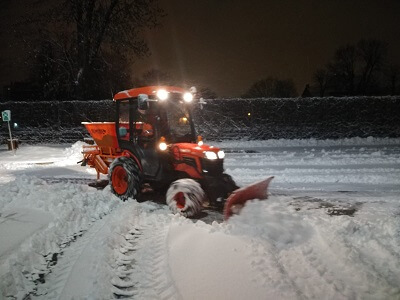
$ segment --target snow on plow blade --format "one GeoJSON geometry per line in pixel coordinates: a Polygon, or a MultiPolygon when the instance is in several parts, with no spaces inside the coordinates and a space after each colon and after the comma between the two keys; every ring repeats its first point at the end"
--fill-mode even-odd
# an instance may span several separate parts
{"type": "Polygon", "coordinates": [[[268,199],[268,187],[270,183],[274,176],[272,176],[266,179],[244,187],[238,189],[232,192],[226,201],[224,208],[224,219],[228,220],[231,215],[237,212],[238,209],[244,206],[244,205],[248,200],[257,199],[268,199]]]}

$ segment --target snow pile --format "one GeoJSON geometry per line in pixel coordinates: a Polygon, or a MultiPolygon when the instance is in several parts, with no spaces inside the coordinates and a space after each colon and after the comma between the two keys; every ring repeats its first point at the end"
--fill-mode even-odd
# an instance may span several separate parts
{"type": "Polygon", "coordinates": [[[363,140],[355,139],[331,145],[313,145],[314,141],[260,141],[237,145],[222,141],[219,146],[232,149],[226,156],[226,168],[240,186],[273,174],[269,200],[262,201],[254,200],[246,204],[239,215],[233,216],[227,223],[214,221],[221,215],[206,209],[200,219],[187,219],[170,213],[167,206],[151,202],[139,203],[131,199],[123,203],[112,195],[108,187],[101,191],[87,186],[85,179],[96,178],[75,162],[80,156],[81,142],[68,147],[63,146],[41,147],[22,145],[15,156],[9,151],[0,151],[0,298],[77,299],[113,299],[125,297],[132,299],[293,299],[398,299],[400,295],[400,208],[399,204],[400,146],[396,141],[363,140]],[[268,147],[271,142],[281,146],[268,147]]]}
{"type": "MultiPolygon", "coordinates": [[[[112,195],[109,189],[98,191],[87,186],[68,183],[49,184],[42,180],[33,177],[21,176],[14,181],[3,185],[0,197],[0,205],[1,217],[5,223],[10,223],[9,228],[10,232],[23,228],[16,228],[12,226],[11,216],[20,214],[27,215],[37,212],[42,212],[38,218],[48,217],[49,223],[41,224],[38,231],[33,233],[24,240],[17,240],[22,237],[17,234],[9,234],[7,243],[17,245],[21,243],[16,249],[10,249],[1,255],[9,255],[6,261],[1,261],[0,274],[0,289],[4,295],[20,297],[36,289],[36,285],[49,271],[49,267],[56,262],[58,256],[68,245],[89,228],[95,222],[112,211],[117,206],[121,203],[116,197],[112,195]]],[[[25,229],[31,227],[30,223],[37,224],[39,219],[33,219],[27,224],[25,229]]]]}
{"type": "Polygon", "coordinates": [[[251,239],[250,247],[253,252],[248,256],[252,258],[252,264],[265,278],[257,278],[271,290],[290,291],[295,298],[338,299],[339,298],[351,299],[355,295],[364,295],[375,299],[392,298],[400,295],[400,289],[398,285],[400,278],[400,266],[399,239],[400,221],[396,215],[388,210],[382,211],[382,206],[374,204],[374,208],[380,210],[382,214],[377,215],[369,209],[361,208],[353,218],[346,215],[334,217],[329,216],[326,209],[319,209],[312,204],[303,203],[300,209],[290,197],[272,197],[268,201],[249,203],[241,215],[233,218],[230,233],[251,239]],[[393,263],[387,265],[388,260],[393,263]]]}
{"type": "Polygon", "coordinates": [[[217,223],[207,224],[202,221],[192,221],[179,216],[167,215],[165,208],[154,205],[131,203],[124,208],[125,212],[121,217],[124,221],[115,226],[109,239],[108,262],[113,269],[101,286],[101,295],[111,299],[114,295],[127,296],[137,299],[169,298],[176,299],[321,299],[348,299],[354,297],[380,299],[394,299],[400,295],[400,289],[397,283],[400,278],[399,228],[400,222],[395,213],[389,213],[396,205],[384,205],[373,203],[361,208],[354,217],[345,215],[333,217],[328,214],[330,208],[320,208],[316,202],[301,203],[287,196],[273,196],[265,201],[252,201],[245,206],[240,216],[235,216],[227,223],[217,223]],[[377,216],[375,210],[381,211],[377,216]]]}
{"type": "Polygon", "coordinates": [[[66,157],[62,161],[57,163],[57,165],[66,165],[79,162],[83,159],[82,150],[83,145],[88,145],[82,141],[78,141],[71,146],[70,147],[66,147],[63,152],[63,156],[66,157]]]}

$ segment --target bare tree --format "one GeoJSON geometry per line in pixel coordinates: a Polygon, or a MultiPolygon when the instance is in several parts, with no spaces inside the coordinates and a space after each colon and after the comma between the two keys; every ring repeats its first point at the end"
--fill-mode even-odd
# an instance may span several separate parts
{"type": "Polygon", "coordinates": [[[329,74],[327,69],[318,69],[315,73],[313,77],[314,81],[317,85],[318,86],[319,94],[320,97],[324,97],[328,85],[329,79],[329,74]]]}
{"type": "Polygon", "coordinates": [[[200,86],[198,89],[197,95],[199,98],[208,99],[216,99],[218,97],[216,92],[210,88],[208,87],[200,86]]]}
{"type": "Polygon", "coordinates": [[[333,84],[335,85],[338,92],[344,94],[349,95],[353,95],[355,92],[356,65],[357,59],[357,55],[356,48],[352,45],[346,45],[346,46],[339,48],[335,53],[333,62],[328,65],[328,69],[332,76],[333,84]]]}
{"type": "Polygon", "coordinates": [[[390,83],[389,90],[390,95],[398,95],[400,92],[398,88],[400,84],[400,67],[397,65],[391,65],[389,67],[387,75],[390,83]]]}
{"type": "Polygon", "coordinates": [[[363,39],[358,42],[357,47],[358,55],[360,59],[361,68],[361,72],[357,90],[358,90],[358,93],[363,95],[367,94],[374,76],[382,68],[387,51],[387,44],[381,41],[376,40],[372,39],[368,40],[363,39]]]}
{"type": "Polygon", "coordinates": [[[296,97],[297,95],[296,89],[293,80],[290,79],[282,80],[272,77],[268,77],[268,78],[260,80],[254,83],[246,92],[242,97],[245,98],[253,98],[272,97],[287,98],[292,97],[296,97]]]}
{"type": "Polygon", "coordinates": [[[30,72],[31,82],[33,82],[40,87],[41,95],[44,99],[64,99],[73,94],[74,90],[74,83],[73,73],[74,69],[72,61],[67,51],[59,52],[59,48],[56,43],[49,40],[41,42],[41,46],[34,50],[35,56],[35,63],[30,66],[30,72]]]}
{"type": "Polygon", "coordinates": [[[141,86],[160,85],[174,85],[175,83],[173,76],[166,72],[156,69],[151,69],[143,74],[140,78],[135,78],[134,81],[134,85],[137,86],[141,86]]]}
{"type": "Polygon", "coordinates": [[[91,94],[87,92],[93,89],[93,85],[99,86],[98,82],[99,74],[113,68],[109,66],[114,62],[107,59],[117,56],[125,58],[127,64],[132,61],[132,57],[139,57],[148,54],[149,50],[142,36],[144,30],[159,25],[159,20],[164,14],[158,5],[158,0],[45,0],[49,9],[41,14],[37,14],[30,22],[30,26],[40,24],[40,32],[39,39],[40,43],[51,43],[54,50],[58,55],[53,58],[54,62],[64,66],[63,69],[68,72],[70,83],[75,85],[74,89],[79,97],[86,98],[91,94]]]}
{"type": "Polygon", "coordinates": [[[335,52],[333,60],[329,63],[325,69],[318,69],[314,75],[314,81],[319,88],[321,97],[328,92],[334,95],[355,95],[378,94],[382,93],[382,84],[381,80],[383,73],[387,52],[388,45],[384,42],[373,39],[363,39],[358,42],[356,46],[349,44],[339,48],[335,52]]]}

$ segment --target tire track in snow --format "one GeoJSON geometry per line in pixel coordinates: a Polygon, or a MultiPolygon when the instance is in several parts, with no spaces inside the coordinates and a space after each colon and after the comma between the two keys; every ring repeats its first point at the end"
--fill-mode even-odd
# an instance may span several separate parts
{"type": "MultiPolygon", "coordinates": [[[[399,289],[396,285],[392,271],[389,265],[386,274],[381,274],[382,267],[376,268],[375,252],[369,257],[365,255],[364,251],[370,251],[371,249],[362,245],[358,245],[353,241],[349,241],[336,231],[332,232],[332,223],[328,228],[323,225],[327,221],[325,217],[315,216],[307,220],[313,224],[312,227],[318,230],[308,244],[303,245],[299,248],[291,248],[281,252],[280,259],[285,268],[292,271],[287,273],[294,281],[298,281],[298,286],[302,286],[307,298],[313,298],[346,299],[353,298],[357,295],[368,295],[375,299],[382,298],[394,298],[400,294],[399,289]],[[388,280],[391,276],[392,280],[388,280]]],[[[341,218],[335,217],[338,222],[346,222],[349,217],[345,216],[341,218]]]]}
{"type": "MultiPolygon", "coordinates": [[[[282,197],[279,203],[270,206],[265,202],[265,212],[266,218],[262,224],[255,224],[252,218],[248,219],[239,218],[239,226],[249,226],[254,229],[250,242],[250,250],[248,254],[248,259],[255,272],[253,280],[260,285],[268,289],[279,291],[279,294],[282,299],[301,299],[318,298],[317,292],[321,286],[332,285],[322,275],[317,269],[317,267],[309,263],[304,257],[312,254],[312,249],[305,251],[301,250],[308,242],[307,236],[311,235],[310,230],[310,226],[300,218],[288,216],[289,212],[282,210],[282,206],[286,208],[291,199],[287,197],[282,197]],[[313,278],[311,289],[305,288],[304,282],[300,279],[303,277],[313,278]]],[[[249,212],[249,216],[253,216],[258,219],[254,214],[257,210],[264,210],[260,201],[254,208],[253,212],[249,212]]],[[[250,232],[248,228],[245,232],[250,232]]]]}
{"type": "MultiPolygon", "coordinates": [[[[384,247],[385,243],[380,245],[378,236],[374,237],[374,233],[387,232],[386,240],[395,239],[396,231],[396,225],[392,225],[393,221],[386,221],[387,215],[382,215],[382,226],[374,231],[368,224],[369,216],[364,219],[357,213],[356,217],[342,216],[329,216],[324,209],[317,209],[304,203],[299,212],[296,207],[286,210],[293,201],[291,197],[282,197],[264,202],[256,202],[246,208],[246,215],[237,217],[234,223],[237,228],[231,230],[242,235],[243,231],[251,234],[248,258],[255,272],[253,280],[260,285],[272,290],[278,290],[284,299],[352,299],[360,295],[377,299],[396,299],[400,294],[398,286],[398,264],[387,265],[387,261],[396,262],[396,252],[390,247],[384,247]],[[262,225],[252,219],[257,219],[262,225]]],[[[381,224],[375,221],[370,224],[381,224]]],[[[397,244],[386,243],[393,246],[397,244]]],[[[379,218],[374,214],[374,219],[379,218]]]]}
{"type": "MultiPolygon", "coordinates": [[[[279,254],[279,261],[287,271],[286,273],[291,280],[301,289],[306,299],[312,298],[315,299],[348,299],[348,295],[343,290],[344,286],[340,276],[338,277],[330,268],[330,264],[328,264],[324,258],[320,256],[320,249],[323,247],[313,240],[309,243],[300,246],[282,250],[279,254]]],[[[329,251],[325,251],[326,255],[328,255],[329,251]]]]}
{"type": "Polygon", "coordinates": [[[132,277],[135,274],[134,265],[136,262],[134,254],[138,247],[138,241],[143,233],[139,230],[139,226],[134,226],[128,233],[124,234],[121,243],[118,247],[114,249],[114,257],[116,261],[111,282],[112,286],[113,286],[111,290],[114,296],[118,298],[123,298],[130,297],[135,295],[135,283],[132,277]]]}
{"type": "Polygon", "coordinates": [[[282,259],[282,254],[285,249],[292,247],[300,247],[299,244],[306,243],[312,231],[308,224],[303,222],[302,218],[294,216],[287,208],[292,198],[282,196],[277,199],[272,199],[268,201],[258,201],[249,203],[246,207],[246,213],[234,217],[232,226],[228,227],[228,231],[245,239],[249,245],[247,254],[247,258],[254,272],[253,277],[253,281],[265,289],[276,292],[279,298],[286,299],[308,299],[307,294],[302,285],[291,274],[294,270],[287,267],[282,259]]]}
{"type": "MultiPolygon", "coordinates": [[[[362,278],[364,273],[358,266],[357,268],[347,267],[343,253],[338,254],[334,251],[324,235],[316,233],[310,241],[306,243],[281,249],[277,248],[268,241],[260,239],[252,242],[249,258],[256,274],[254,280],[263,286],[267,286],[280,291],[285,299],[348,299],[361,292],[355,291],[351,288],[358,285],[350,277],[362,278]],[[337,267],[331,268],[336,263],[337,267]],[[347,283],[348,280],[353,283],[347,283]]],[[[343,245],[344,251],[350,250],[343,245]]],[[[339,250],[343,251],[341,245],[339,250]]]]}
{"type": "Polygon", "coordinates": [[[167,241],[169,225],[171,220],[171,215],[159,214],[153,212],[148,215],[144,213],[137,215],[131,222],[129,231],[126,233],[121,233],[124,237],[120,243],[115,249],[115,255],[117,259],[114,270],[114,275],[111,281],[113,297],[118,298],[147,299],[182,299],[172,279],[168,264],[168,252],[167,241]]]}
{"type": "Polygon", "coordinates": [[[57,264],[52,270],[51,274],[46,279],[46,283],[39,287],[36,295],[44,297],[40,299],[70,299],[75,298],[79,299],[90,296],[93,289],[94,276],[98,273],[98,262],[101,261],[101,251],[97,251],[104,243],[104,235],[99,233],[103,231],[106,227],[109,216],[103,218],[95,222],[94,225],[79,238],[65,249],[57,264]]]}
{"type": "Polygon", "coordinates": [[[330,230],[323,226],[319,229],[323,250],[318,253],[327,253],[328,258],[336,258],[332,266],[335,266],[336,278],[347,278],[343,283],[343,289],[349,290],[349,297],[353,294],[362,294],[375,295],[374,298],[380,298],[384,295],[392,297],[400,296],[400,289],[398,286],[398,278],[396,266],[385,265],[385,261],[396,261],[384,247],[378,243],[376,238],[372,235],[367,239],[362,234],[358,236],[360,230],[364,230],[372,232],[372,228],[368,228],[370,225],[350,220],[340,220],[336,222],[344,221],[336,225],[337,230],[333,230],[330,223],[330,230]],[[347,234],[345,235],[339,233],[344,230],[347,234]],[[375,247],[371,248],[371,242],[375,247]]]}
{"type": "Polygon", "coordinates": [[[251,251],[248,258],[253,269],[255,270],[256,274],[253,279],[254,281],[264,287],[270,287],[268,288],[279,290],[283,299],[305,299],[305,298],[299,286],[288,276],[287,271],[279,260],[278,251],[273,246],[266,243],[262,243],[253,241],[251,244],[251,251]]]}

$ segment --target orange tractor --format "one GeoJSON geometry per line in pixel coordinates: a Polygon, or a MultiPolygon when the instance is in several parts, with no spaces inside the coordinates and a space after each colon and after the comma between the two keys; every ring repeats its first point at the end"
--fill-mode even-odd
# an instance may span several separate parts
{"type": "Polygon", "coordinates": [[[167,203],[172,211],[187,217],[196,216],[201,210],[206,201],[213,207],[222,209],[225,204],[225,217],[228,218],[232,212],[232,207],[243,204],[251,198],[266,198],[266,191],[271,178],[254,185],[239,189],[230,176],[224,173],[223,163],[225,154],[221,149],[204,144],[201,137],[196,135],[191,111],[195,95],[182,88],[169,86],[151,86],[121,91],[115,95],[113,100],[116,105],[115,122],[83,122],[96,144],[92,146],[83,146],[83,152],[84,158],[81,164],[96,168],[98,180],[101,174],[108,174],[108,181],[114,194],[123,199],[139,197],[149,191],[158,193],[166,198],[167,203]]]}

